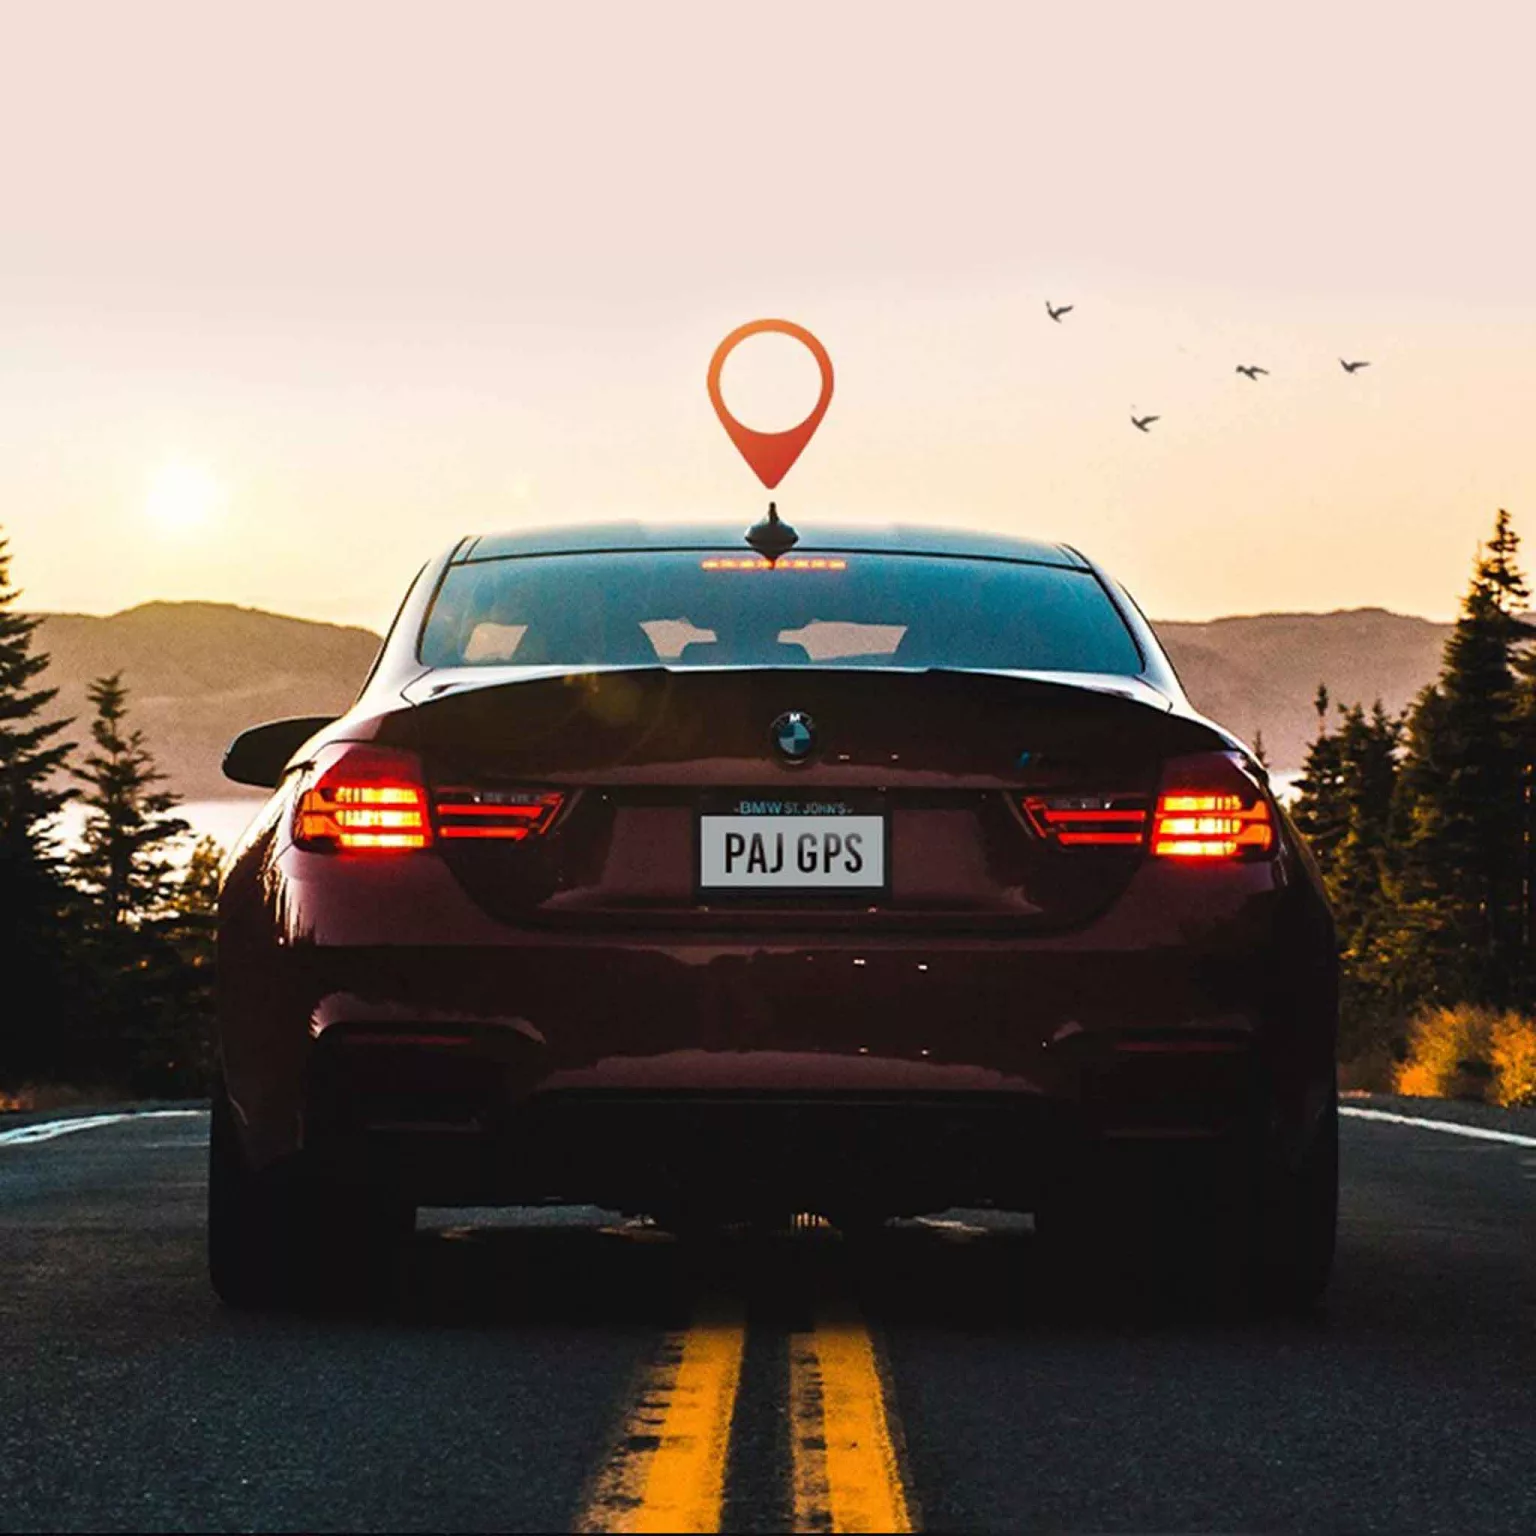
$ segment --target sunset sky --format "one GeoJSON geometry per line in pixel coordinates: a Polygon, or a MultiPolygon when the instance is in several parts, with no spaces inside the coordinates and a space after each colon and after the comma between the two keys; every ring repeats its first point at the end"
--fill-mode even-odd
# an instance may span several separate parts
{"type": "MultiPolygon", "coordinates": [[[[462,532],[593,517],[756,517],[767,499],[714,420],[703,382],[714,344],[742,320],[783,315],[811,328],[832,353],[838,389],[822,429],[777,494],[790,519],[928,520],[1064,538],[1104,560],[1158,618],[1375,605],[1442,618],[1453,610],[1476,545],[1502,504],[1536,540],[1536,214],[1530,81],[1536,14],[1529,6],[1349,6],[701,5],[71,4],[5,6],[0,92],[0,509],[28,607],[108,612],[154,598],[219,600],[380,627],[420,561],[462,532]],[[1146,436],[1131,429],[1132,409],[1162,417],[1146,436]],[[1233,372],[1250,361],[1272,371],[1253,384],[1233,372]],[[1077,307],[1053,325],[1045,299],[1077,307]],[[1346,378],[1339,356],[1373,363],[1346,378]]],[[[787,426],[815,399],[815,367],[789,343],[762,338],[741,349],[725,372],[726,397],[750,425],[787,426]]]]}

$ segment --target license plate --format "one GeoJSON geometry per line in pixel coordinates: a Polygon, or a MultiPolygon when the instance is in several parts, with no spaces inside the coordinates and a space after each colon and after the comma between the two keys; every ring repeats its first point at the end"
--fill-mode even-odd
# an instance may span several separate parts
{"type": "Polygon", "coordinates": [[[734,813],[702,814],[699,819],[699,884],[701,891],[746,892],[750,891],[823,893],[883,891],[886,885],[886,820],[883,814],[859,814],[840,803],[766,803],[742,800],[734,813]]]}

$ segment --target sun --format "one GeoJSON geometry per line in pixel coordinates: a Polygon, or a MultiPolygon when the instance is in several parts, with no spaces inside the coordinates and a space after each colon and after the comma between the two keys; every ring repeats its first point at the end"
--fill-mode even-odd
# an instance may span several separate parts
{"type": "Polygon", "coordinates": [[[189,464],[172,464],[161,469],[151,483],[145,505],[149,519],[164,531],[171,533],[186,533],[201,527],[216,516],[224,504],[224,495],[220,486],[205,470],[189,464]]]}

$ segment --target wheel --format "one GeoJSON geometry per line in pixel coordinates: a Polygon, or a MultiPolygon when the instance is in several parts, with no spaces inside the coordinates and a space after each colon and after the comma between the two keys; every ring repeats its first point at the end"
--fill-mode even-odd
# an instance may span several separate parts
{"type": "Polygon", "coordinates": [[[1302,1157],[1289,1164],[1272,1157],[1236,1158],[1229,1167],[1173,1169],[1134,1199],[1135,1186],[1094,1186],[1090,1180],[1073,1181],[1043,1197],[1035,1210],[1036,1241],[1044,1275],[1077,1295],[1244,1299],[1270,1310],[1304,1316],[1315,1310],[1327,1287],[1334,1254],[1338,1188],[1337,1105],[1331,1094],[1302,1157]]]}
{"type": "Polygon", "coordinates": [[[335,1189],[309,1174],[299,1162],[256,1173],[247,1166],[227,1094],[220,1085],[213,1098],[209,1153],[207,1245],[210,1280],[217,1295],[230,1306],[257,1309],[316,1299],[324,1295],[355,1296],[366,1293],[387,1270],[390,1249],[412,1227],[415,1209],[388,1191],[335,1189]]]}
{"type": "Polygon", "coordinates": [[[1311,1141],[1297,1166],[1272,1166],[1266,1170],[1259,1211],[1255,1261],[1255,1280],[1260,1299],[1286,1312],[1305,1314],[1315,1309],[1327,1288],[1335,1252],[1338,1196],[1338,1115],[1336,1089],[1331,1091],[1311,1141]]]}
{"type": "Polygon", "coordinates": [[[263,1307],[281,1302],[288,1294],[301,1223],[296,1182],[255,1175],[246,1164],[227,1094],[220,1083],[213,1096],[209,1146],[207,1240],[209,1274],[213,1288],[223,1301],[237,1307],[263,1307]]]}

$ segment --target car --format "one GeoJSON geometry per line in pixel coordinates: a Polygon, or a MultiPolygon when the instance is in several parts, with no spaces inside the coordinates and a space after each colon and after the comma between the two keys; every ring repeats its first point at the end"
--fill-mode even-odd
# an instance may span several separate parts
{"type": "Polygon", "coordinates": [[[808,527],[798,534],[775,519],[755,527],[611,524],[464,537],[421,569],[353,706],[342,716],[261,723],[231,743],[224,772],[273,792],[227,863],[218,916],[218,1065],[210,1151],[209,1250],[213,1286],[230,1303],[263,1306],[332,1275],[378,1273],[422,1206],[583,1203],[648,1217],[679,1231],[813,1213],[853,1234],[913,1214],[968,1206],[1031,1213],[1045,1253],[1083,1255],[1154,1223],[1210,1242],[1271,1296],[1308,1307],[1322,1294],[1332,1259],[1337,1191],[1336,956],[1332,919],[1316,868],[1253,752],[1191,706],[1148,621],[1107,572],[1067,544],[933,527],[808,527]]]}

